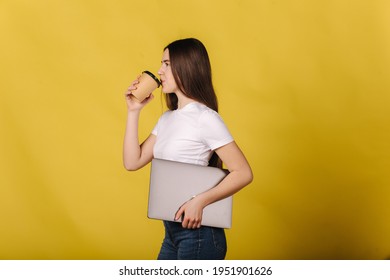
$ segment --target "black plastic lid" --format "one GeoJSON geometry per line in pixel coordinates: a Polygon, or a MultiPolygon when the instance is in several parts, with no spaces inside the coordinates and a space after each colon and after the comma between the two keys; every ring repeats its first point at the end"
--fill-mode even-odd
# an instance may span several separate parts
{"type": "Polygon", "coordinates": [[[145,73],[152,77],[156,82],[158,86],[158,88],[161,84],[160,80],[152,73],[149,71],[146,70],[142,72],[145,73]]]}

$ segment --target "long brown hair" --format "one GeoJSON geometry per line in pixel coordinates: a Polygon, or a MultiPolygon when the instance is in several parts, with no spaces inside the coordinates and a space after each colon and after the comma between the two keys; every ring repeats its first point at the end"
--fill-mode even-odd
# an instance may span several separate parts
{"type": "MultiPolygon", "coordinates": [[[[206,49],[202,42],[194,38],[188,38],[175,41],[166,46],[164,50],[168,49],[173,76],[178,87],[183,94],[188,97],[202,103],[218,113],[218,102],[212,81],[211,66],[208,54],[206,49]]],[[[178,107],[178,99],[175,93],[170,93],[165,95],[167,107],[171,110],[176,110],[178,107]]],[[[209,163],[210,166],[222,167],[222,162],[214,151],[209,163]]]]}

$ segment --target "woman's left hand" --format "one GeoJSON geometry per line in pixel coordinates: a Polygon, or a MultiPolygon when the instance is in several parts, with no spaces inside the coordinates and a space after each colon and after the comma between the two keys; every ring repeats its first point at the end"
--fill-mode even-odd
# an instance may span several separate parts
{"type": "Polygon", "coordinates": [[[179,220],[183,215],[182,226],[184,228],[193,229],[200,228],[201,226],[202,217],[203,211],[204,206],[202,204],[199,198],[200,197],[194,197],[188,201],[183,204],[176,213],[175,216],[175,220],[179,220]]]}

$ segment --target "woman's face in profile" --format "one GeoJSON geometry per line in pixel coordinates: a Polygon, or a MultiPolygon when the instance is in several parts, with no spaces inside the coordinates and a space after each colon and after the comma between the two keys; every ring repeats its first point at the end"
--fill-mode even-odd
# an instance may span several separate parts
{"type": "Polygon", "coordinates": [[[171,65],[169,55],[169,50],[165,49],[163,53],[161,64],[161,66],[158,72],[162,85],[162,92],[165,93],[176,93],[178,89],[177,85],[172,73],[171,65]]]}

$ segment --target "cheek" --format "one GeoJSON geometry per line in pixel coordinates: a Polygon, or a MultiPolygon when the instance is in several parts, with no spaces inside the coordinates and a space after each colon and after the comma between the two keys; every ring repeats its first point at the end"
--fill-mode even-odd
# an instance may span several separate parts
{"type": "Polygon", "coordinates": [[[175,87],[176,85],[175,79],[174,79],[173,75],[169,74],[167,75],[166,76],[167,80],[166,78],[167,83],[165,83],[171,87],[175,87]]]}
{"type": "Polygon", "coordinates": [[[177,87],[175,86],[176,85],[171,83],[167,82],[169,83],[165,83],[162,88],[163,93],[169,93],[176,92],[177,87]]]}
{"type": "Polygon", "coordinates": [[[162,91],[165,93],[171,93],[173,88],[171,83],[170,80],[165,80],[165,81],[162,86],[162,91]]]}

